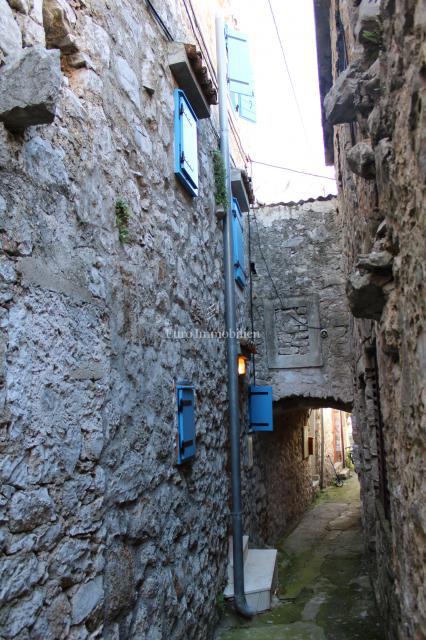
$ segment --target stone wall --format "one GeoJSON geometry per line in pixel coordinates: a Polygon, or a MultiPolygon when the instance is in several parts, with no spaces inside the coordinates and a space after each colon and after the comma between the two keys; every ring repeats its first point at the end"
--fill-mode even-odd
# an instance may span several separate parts
{"type": "MultiPolygon", "coordinates": [[[[314,495],[312,467],[308,458],[303,457],[303,427],[308,424],[307,409],[322,406],[350,407],[352,400],[352,374],[349,359],[348,325],[349,316],[344,295],[344,283],[341,265],[340,232],[334,199],[326,198],[321,200],[289,205],[277,204],[255,209],[250,214],[251,257],[256,273],[253,277],[253,317],[257,352],[255,358],[256,384],[272,385],[274,401],[274,433],[253,433],[253,468],[248,467],[245,453],[243,483],[246,530],[255,541],[273,544],[285,530],[308,506],[314,495]]],[[[246,326],[250,332],[250,305],[247,301],[246,326]]],[[[242,440],[243,450],[247,450],[247,436],[242,440]]],[[[252,368],[250,380],[255,381],[252,368]]]]}
{"type": "MultiPolygon", "coordinates": [[[[52,124],[27,128],[23,133],[12,133],[0,123],[1,307],[1,455],[0,622],[2,638],[51,640],[97,638],[208,638],[217,596],[223,589],[229,517],[227,474],[225,357],[223,341],[170,338],[170,331],[183,328],[223,329],[222,228],[215,218],[212,152],[217,146],[217,137],[208,119],[199,122],[200,197],[192,200],[177,182],[173,172],[173,79],[167,63],[167,40],[143,2],[123,0],[110,6],[102,1],[0,1],[0,46],[5,63],[25,45],[48,46],[53,70],[61,63],[55,119],[52,124]],[[176,466],[176,406],[174,383],[185,378],[196,386],[197,455],[192,465],[176,466]],[[131,214],[123,243],[116,217],[117,200],[125,203],[131,214]]],[[[177,40],[194,42],[187,14],[179,1],[157,3],[162,17],[177,40]]],[[[21,76],[20,85],[35,78],[21,76]]]]}
{"type": "Polygon", "coordinates": [[[362,492],[364,526],[377,598],[387,625],[387,637],[403,640],[423,637],[426,624],[424,553],[426,530],[423,472],[425,453],[424,425],[425,353],[425,314],[424,265],[426,239],[425,210],[425,51],[426,12],[422,0],[384,0],[380,2],[343,3],[317,0],[315,4],[318,19],[320,80],[327,126],[334,125],[334,155],[339,186],[339,209],[342,223],[348,300],[355,318],[352,331],[356,385],[354,427],[362,492]]]}
{"type": "Polygon", "coordinates": [[[344,296],[344,281],[341,262],[340,229],[334,199],[326,199],[291,205],[280,204],[267,206],[253,211],[251,218],[252,256],[257,274],[253,276],[254,306],[254,323],[257,333],[256,373],[259,383],[273,384],[275,400],[286,399],[287,406],[292,402],[301,404],[306,407],[325,406],[350,407],[352,400],[352,375],[349,359],[349,315],[344,296]]]}
{"type": "Polygon", "coordinates": [[[266,508],[263,512],[267,516],[258,524],[258,532],[262,539],[270,545],[276,544],[288,528],[306,509],[311,502],[315,494],[310,471],[309,459],[303,457],[303,428],[307,423],[307,412],[302,410],[286,411],[280,406],[276,406],[274,412],[274,433],[260,433],[256,435],[255,450],[255,460],[260,472],[264,488],[264,497],[266,508]]]}

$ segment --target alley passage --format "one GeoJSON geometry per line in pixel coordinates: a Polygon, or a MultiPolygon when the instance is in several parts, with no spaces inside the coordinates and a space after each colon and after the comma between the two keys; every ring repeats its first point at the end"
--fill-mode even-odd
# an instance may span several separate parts
{"type": "Polygon", "coordinates": [[[342,488],[332,487],[323,492],[314,506],[304,516],[297,526],[279,545],[279,599],[273,609],[249,622],[237,619],[232,613],[227,612],[219,636],[220,640],[383,640],[384,636],[377,613],[364,559],[360,514],[359,485],[356,477],[351,477],[342,488]]]}

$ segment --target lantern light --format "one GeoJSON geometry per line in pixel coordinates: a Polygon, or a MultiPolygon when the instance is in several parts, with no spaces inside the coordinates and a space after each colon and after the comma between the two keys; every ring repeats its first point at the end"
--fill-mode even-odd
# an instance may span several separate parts
{"type": "Polygon", "coordinates": [[[247,359],[246,357],[242,355],[238,355],[238,374],[241,376],[245,375],[247,370],[247,359]]]}

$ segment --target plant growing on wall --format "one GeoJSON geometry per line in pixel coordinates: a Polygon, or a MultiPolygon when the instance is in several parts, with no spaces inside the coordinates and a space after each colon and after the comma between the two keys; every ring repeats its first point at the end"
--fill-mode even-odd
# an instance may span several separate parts
{"type": "Polygon", "coordinates": [[[213,157],[214,176],[215,182],[215,201],[217,206],[223,208],[225,211],[227,207],[227,201],[226,178],[225,167],[223,159],[221,154],[219,151],[215,151],[213,157]]]}
{"type": "Polygon", "coordinates": [[[130,206],[127,202],[120,198],[116,201],[115,208],[116,221],[118,228],[119,234],[119,238],[120,242],[124,243],[128,242],[128,226],[129,220],[131,216],[131,210],[130,206]]]}
{"type": "Polygon", "coordinates": [[[378,47],[382,47],[382,36],[380,31],[378,30],[370,31],[366,30],[363,30],[361,35],[363,39],[369,43],[378,47]]]}

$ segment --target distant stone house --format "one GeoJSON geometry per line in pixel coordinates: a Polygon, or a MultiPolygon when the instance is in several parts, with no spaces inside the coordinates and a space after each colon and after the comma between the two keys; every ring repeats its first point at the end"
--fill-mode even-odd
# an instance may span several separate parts
{"type": "Polygon", "coordinates": [[[334,0],[315,0],[318,59],[326,161],[335,164],[339,190],[338,207],[343,238],[347,298],[353,317],[351,332],[355,389],[353,423],[362,491],[363,521],[376,595],[387,629],[387,637],[402,639],[425,637],[426,623],[424,556],[426,525],[423,506],[425,499],[423,472],[425,453],[424,423],[425,351],[425,298],[424,286],[426,231],[424,210],[425,194],[425,152],[424,45],[426,25],[423,2],[364,0],[351,3],[334,0]]]}

